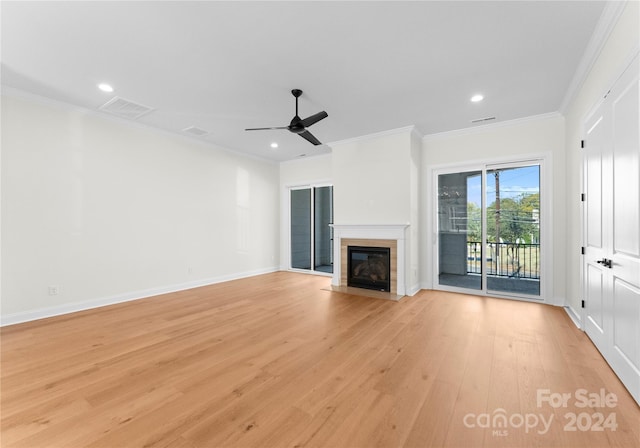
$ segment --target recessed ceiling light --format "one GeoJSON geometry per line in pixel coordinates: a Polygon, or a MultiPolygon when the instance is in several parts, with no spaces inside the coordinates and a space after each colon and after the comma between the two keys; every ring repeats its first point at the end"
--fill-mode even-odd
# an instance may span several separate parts
{"type": "Polygon", "coordinates": [[[278,143],[274,142],[270,144],[270,147],[274,149],[278,148],[278,143]]]}
{"type": "Polygon", "coordinates": [[[106,83],[102,83],[98,84],[98,86],[99,89],[104,92],[110,93],[114,91],[114,88],[110,85],[106,83]]]}
{"type": "Polygon", "coordinates": [[[477,95],[472,96],[470,100],[472,102],[479,102],[483,100],[484,98],[484,96],[480,94],[475,94],[477,95]]]}

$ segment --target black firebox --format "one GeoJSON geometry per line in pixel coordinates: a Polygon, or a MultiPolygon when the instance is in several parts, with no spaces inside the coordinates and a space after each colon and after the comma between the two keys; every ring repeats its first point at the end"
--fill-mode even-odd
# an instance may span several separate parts
{"type": "Polygon", "coordinates": [[[347,259],[348,263],[347,270],[347,285],[350,286],[382,291],[390,292],[391,281],[390,278],[390,248],[377,247],[347,246],[347,259]]]}

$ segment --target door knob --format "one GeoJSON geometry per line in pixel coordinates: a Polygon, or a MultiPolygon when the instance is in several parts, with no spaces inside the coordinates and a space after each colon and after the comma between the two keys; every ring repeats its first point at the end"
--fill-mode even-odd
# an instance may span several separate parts
{"type": "Polygon", "coordinates": [[[612,267],[612,261],[613,260],[604,258],[601,260],[597,260],[597,263],[600,264],[604,265],[606,267],[611,269],[612,267]]]}

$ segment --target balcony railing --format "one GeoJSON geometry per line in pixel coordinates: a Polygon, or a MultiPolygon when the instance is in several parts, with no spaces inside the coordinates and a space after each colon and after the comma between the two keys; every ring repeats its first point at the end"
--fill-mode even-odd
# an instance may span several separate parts
{"type": "MultiPolygon", "coordinates": [[[[504,277],[536,279],[540,279],[540,244],[510,243],[487,243],[487,253],[485,257],[484,265],[487,275],[504,277]]],[[[472,273],[481,274],[483,265],[482,260],[482,243],[474,241],[467,241],[467,273],[472,273]]]]}

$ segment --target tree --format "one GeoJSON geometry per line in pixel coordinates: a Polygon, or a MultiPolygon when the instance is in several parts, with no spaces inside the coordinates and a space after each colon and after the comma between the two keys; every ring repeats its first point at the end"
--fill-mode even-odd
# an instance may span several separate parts
{"type": "MultiPolygon", "coordinates": [[[[500,210],[498,218],[500,229],[500,239],[505,242],[515,243],[519,240],[529,243],[539,239],[539,220],[536,213],[539,213],[539,193],[529,194],[524,193],[515,198],[502,198],[500,202],[500,210]]],[[[495,241],[496,231],[496,207],[494,201],[487,209],[487,237],[489,241],[495,241]]]]}
{"type": "Polygon", "coordinates": [[[467,202],[467,241],[482,242],[482,212],[480,206],[479,206],[473,202],[467,202]]]}

